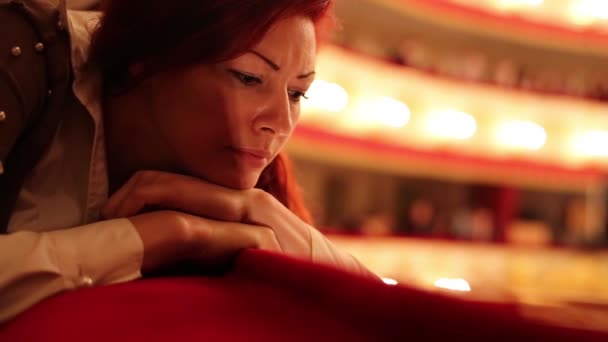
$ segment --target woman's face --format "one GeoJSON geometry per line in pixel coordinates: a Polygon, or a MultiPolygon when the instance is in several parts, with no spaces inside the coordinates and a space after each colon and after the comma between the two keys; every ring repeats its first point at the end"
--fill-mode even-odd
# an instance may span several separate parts
{"type": "Polygon", "coordinates": [[[225,186],[240,189],[254,188],[261,173],[285,145],[292,133],[300,115],[300,100],[314,79],[316,48],[314,24],[305,17],[293,17],[276,23],[258,45],[237,58],[216,64],[199,65],[152,76],[141,85],[147,101],[144,125],[152,137],[145,147],[156,151],[152,165],[161,169],[185,173],[225,186]]]}

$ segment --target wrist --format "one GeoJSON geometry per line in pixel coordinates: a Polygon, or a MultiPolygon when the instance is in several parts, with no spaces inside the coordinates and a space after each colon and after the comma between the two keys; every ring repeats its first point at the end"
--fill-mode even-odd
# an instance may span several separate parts
{"type": "Polygon", "coordinates": [[[256,216],[260,213],[265,213],[267,214],[273,212],[278,209],[277,204],[281,205],[274,196],[263,190],[255,188],[248,191],[243,202],[244,202],[242,206],[243,218],[242,222],[251,223],[262,223],[259,217],[256,216]]]}
{"type": "Polygon", "coordinates": [[[187,259],[192,252],[194,238],[193,229],[185,216],[173,211],[159,211],[139,215],[131,217],[129,219],[140,236],[144,246],[144,259],[142,265],[142,271],[147,272],[187,259]]]}

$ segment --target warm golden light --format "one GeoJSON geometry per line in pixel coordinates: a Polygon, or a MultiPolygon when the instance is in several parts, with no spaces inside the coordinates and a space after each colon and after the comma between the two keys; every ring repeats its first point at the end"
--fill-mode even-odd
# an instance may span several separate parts
{"type": "Polygon", "coordinates": [[[573,149],[576,154],[584,156],[601,157],[608,157],[608,130],[593,130],[582,133],[575,137],[573,149]]]}
{"type": "Polygon", "coordinates": [[[454,278],[456,279],[448,278],[441,278],[434,282],[435,287],[442,288],[455,291],[470,292],[471,288],[468,282],[461,278],[454,278]]]}
{"type": "Polygon", "coordinates": [[[477,129],[477,124],[475,118],[471,115],[464,112],[453,110],[443,110],[439,111],[432,111],[427,118],[426,127],[428,134],[437,138],[442,138],[464,140],[471,138],[475,133],[477,129]]]}
{"type": "Polygon", "coordinates": [[[547,136],[545,129],[541,126],[531,121],[522,121],[514,120],[501,124],[498,129],[497,136],[498,142],[503,146],[510,148],[518,149],[539,150],[546,144],[547,136]]]}
{"type": "Polygon", "coordinates": [[[394,279],[386,277],[383,277],[381,278],[384,283],[388,285],[396,285],[399,283],[394,279]]]}
{"type": "Polygon", "coordinates": [[[580,0],[572,2],[570,9],[570,14],[575,23],[583,25],[589,24],[598,19],[603,20],[608,19],[608,1],[604,0],[580,0]]]}
{"type": "Polygon", "coordinates": [[[349,96],[347,92],[343,87],[336,83],[333,83],[322,80],[315,80],[307,92],[308,99],[303,99],[302,104],[304,111],[310,111],[334,113],[340,113],[346,108],[349,102],[349,96]]]}
{"type": "Polygon", "coordinates": [[[392,128],[402,128],[409,122],[411,113],[409,108],[405,103],[390,97],[382,97],[372,99],[362,100],[357,109],[352,119],[355,123],[363,125],[368,127],[373,126],[384,126],[392,128]]]}
{"type": "MultiPolygon", "coordinates": [[[[317,70],[320,80],[315,82],[308,93],[310,100],[303,100],[302,122],[334,132],[372,140],[381,140],[414,148],[444,148],[448,151],[464,152],[481,157],[501,158],[511,153],[519,153],[519,157],[540,162],[554,162],[558,165],[581,167],[588,164],[607,169],[608,163],[604,133],[581,134],[585,128],[592,128],[598,131],[608,131],[607,104],[564,97],[548,97],[482,85],[445,82],[436,77],[430,77],[415,71],[379,61],[331,46],[326,46],[319,55],[317,70]],[[568,118],[567,122],[555,118],[568,118]]],[[[550,0],[545,0],[543,7],[552,6],[550,0]]]]}
{"type": "Polygon", "coordinates": [[[496,7],[503,9],[511,9],[523,7],[527,6],[531,6],[533,7],[542,5],[544,2],[544,0],[496,0],[495,3],[496,7]]]}
{"type": "Polygon", "coordinates": [[[505,12],[509,15],[515,15],[533,22],[540,22],[567,27],[572,27],[576,30],[580,29],[580,26],[594,25],[594,28],[599,28],[605,32],[608,28],[608,1],[604,0],[447,0],[463,6],[482,9],[491,12],[505,12]]]}

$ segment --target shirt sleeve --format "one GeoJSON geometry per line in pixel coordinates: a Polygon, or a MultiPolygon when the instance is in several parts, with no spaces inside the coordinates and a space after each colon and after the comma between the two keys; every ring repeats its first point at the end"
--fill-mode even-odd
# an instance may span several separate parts
{"type": "Polygon", "coordinates": [[[366,277],[380,280],[380,278],[364,266],[353,256],[341,250],[325,237],[322,233],[315,229],[311,229],[311,242],[312,262],[317,263],[326,264],[332,266],[366,277]]]}
{"type": "Polygon", "coordinates": [[[70,229],[39,233],[23,231],[7,235],[0,235],[0,322],[7,321],[40,301],[59,292],[85,287],[123,282],[141,277],[141,267],[143,256],[143,243],[129,219],[116,219],[77,227],[70,229]]]}

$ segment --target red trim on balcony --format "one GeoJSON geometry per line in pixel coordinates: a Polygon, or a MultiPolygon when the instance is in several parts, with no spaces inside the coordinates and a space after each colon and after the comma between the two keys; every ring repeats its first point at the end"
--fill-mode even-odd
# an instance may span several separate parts
{"type": "Polygon", "coordinates": [[[485,157],[466,155],[453,151],[435,150],[431,151],[421,150],[406,146],[386,142],[378,141],[339,134],[304,124],[300,124],[295,131],[295,137],[301,139],[315,142],[322,145],[342,147],[346,150],[354,150],[388,160],[396,160],[401,157],[410,160],[423,161],[446,166],[455,165],[467,168],[497,170],[502,174],[516,174],[540,175],[555,179],[563,179],[583,181],[601,180],[607,174],[600,169],[593,167],[573,168],[557,165],[541,163],[525,159],[512,158],[508,159],[493,159],[485,157]]]}

